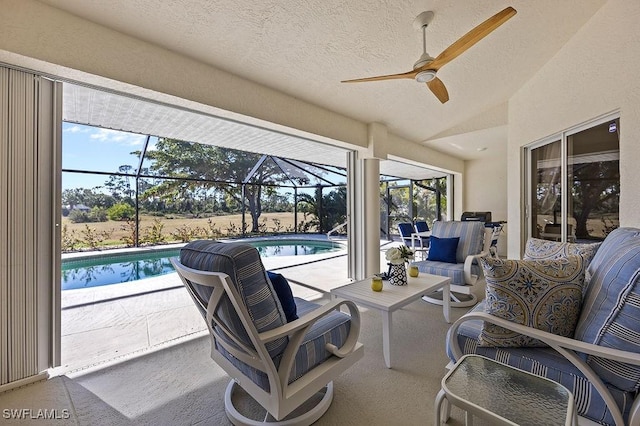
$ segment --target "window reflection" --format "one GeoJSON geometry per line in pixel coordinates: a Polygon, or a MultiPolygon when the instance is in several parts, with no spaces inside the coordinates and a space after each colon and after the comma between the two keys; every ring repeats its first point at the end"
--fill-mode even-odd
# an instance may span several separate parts
{"type": "Polygon", "coordinates": [[[620,178],[619,167],[619,140],[618,136],[619,120],[617,119],[577,133],[567,137],[568,158],[567,177],[570,194],[568,201],[568,216],[575,227],[574,232],[575,238],[589,240],[603,240],[609,232],[618,227],[619,217],[620,178]]]}
{"type": "Polygon", "coordinates": [[[619,158],[619,119],[614,119],[584,130],[568,134],[561,139],[553,141],[530,151],[531,171],[530,181],[531,187],[531,236],[556,241],[580,242],[601,241],[614,229],[619,226],[619,207],[620,185],[619,158]],[[566,156],[566,174],[563,175],[562,166],[563,155],[566,156]],[[566,192],[566,213],[563,209],[563,191],[566,192]],[[566,155],[562,152],[562,143],[566,144],[566,155]]]}

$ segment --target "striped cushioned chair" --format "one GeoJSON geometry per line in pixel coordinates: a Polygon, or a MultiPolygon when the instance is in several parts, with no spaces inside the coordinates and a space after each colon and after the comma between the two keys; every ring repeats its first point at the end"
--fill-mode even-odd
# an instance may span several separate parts
{"type": "Polygon", "coordinates": [[[227,243],[201,240],[189,243],[180,251],[180,258],[171,260],[183,282],[206,321],[212,341],[211,356],[232,378],[226,390],[225,407],[227,415],[234,424],[253,424],[252,420],[242,414],[233,404],[232,394],[237,383],[275,419],[274,424],[284,420],[302,424],[311,424],[321,417],[331,404],[333,396],[333,380],[363,356],[363,346],[357,341],[359,333],[359,312],[353,302],[336,299],[324,305],[319,305],[294,297],[299,318],[288,323],[280,302],[262,264],[258,251],[250,245],[243,243],[227,243]],[[298,410],[293,421],[289,415],[316,394],[318,403],[307,409],[298,410]],[[339,311],[343,305],[348,307],[350,315],[339,311]]]}
{"type": "MultiPolygon", "coordinates": [[[[482,272],[476,260],[480,256],[484,255],[483,250],[485,238],[485,229],[484,222],[474,221],[435,221],[431,231],[432,237],[443,238],[450,238],[455,237],[459,238],[455,254],[456,264],[443,261],[429,260],[433,256],[434,245],[430,244],[428,260],[414,262],[420,272],[437,275],[451,277],[452,307],[465,307],[472,306],[477,303],[477,298],[471,291],[471,287],[476,284],[482,272]]],[[[442,304],[442,300],[435,295],[424,296],[425,301],[442,304]]]]}
{"type": "MultiPolygon", "coordinates": [[[[561,383],[573,393],[579,415],[600,425],[640,425],[640,228],[619,228],[610,233],[597,250],[587,269],[585,276],[585,290],[581,312],[573,338],[563,337],[502,319],[484,312],[484,306],[480,304],[453,324],[447,338],[447,352],[453,362],[465,354],[474,353],[488,357],[561,383]],[[484,322],[495,324],[518,333],[533,337],[547,344],[548,348],[479,347],[478,339],[484,322]]],[[[550,258],[557,258],[558,253],[563,251],[592,257],[591,247],[581,247],[577,244],[546,242],[550,258]]],[[[526,253],[529,258],[542,259],[541,252],[526,253]]]]}

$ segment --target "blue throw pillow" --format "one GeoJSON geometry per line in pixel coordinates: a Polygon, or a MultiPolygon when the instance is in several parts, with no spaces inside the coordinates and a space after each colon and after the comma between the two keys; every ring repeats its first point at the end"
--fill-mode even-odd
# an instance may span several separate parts
{"type": "Polygon", "coordinates": [[[297,309],[289,283],[283,275],[269,271],[267,271],[268,277],[279,299],[288,323],[297,319],[298,319],[297,313],[297,309]]]}
{"type": "Polygon", "coordinates": [[[456,254],[459,241],[459,237],[449,238],[439,238],[431,235],[430,239],[430,243],[428,255],[428,260],[433,261],[437,261],[457,264],[456,254]]]}

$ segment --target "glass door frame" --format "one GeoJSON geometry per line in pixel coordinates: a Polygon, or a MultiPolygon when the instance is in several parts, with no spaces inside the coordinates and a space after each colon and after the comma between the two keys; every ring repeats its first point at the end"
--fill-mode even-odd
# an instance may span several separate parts
{"type": "Polygon", "coordinates": [[[568,138],[571,136],[580,132],[616,119],[620,120],[620,112],[616,110],[562,131],[548,136],[523,147],[524,166],[523,169],[524,177],[521,181],[523,185],[524,205],[522,216],[525,226],[525,238],[521,240],[522,249],[527,239],[534,235],[532,223],[532,214],[533,210],[532,205],[533,196],[532,183],[532,151],[543,146],[559,141],[561,146],[560,160],[561,192],[560,204],[561,208],[560,217],[562,242],[567,242],[568,228],[568,213],[570,189],[568,179],[568,138]]]}

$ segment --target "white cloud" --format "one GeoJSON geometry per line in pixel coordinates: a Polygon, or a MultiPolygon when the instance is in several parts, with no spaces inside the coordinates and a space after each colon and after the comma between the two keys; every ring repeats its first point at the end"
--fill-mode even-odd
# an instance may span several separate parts
{"type": "Polygon", "coordinates": [[[95,133],[90,134],[90,138],[96,140],[103,142],[112,143],[117,143],[121,145],[134,146],[138,146],[143,144],[147,136],[118,131],[110,129],[103,129],[95,129],[95,133]]]}
{"type": "Polygon", "coordinates": [[[157,139],[156,137],[152,137],[147,148],[147,152],[153,151],[157,150],[157,139]]]}
{"type": "Polygon", "coordinates": [[[91,130],[87,128],[82,126],[76,125],[72,125],[66,124],[63,128],[63,132],[76,133],[87,133],[91,130]]]}

